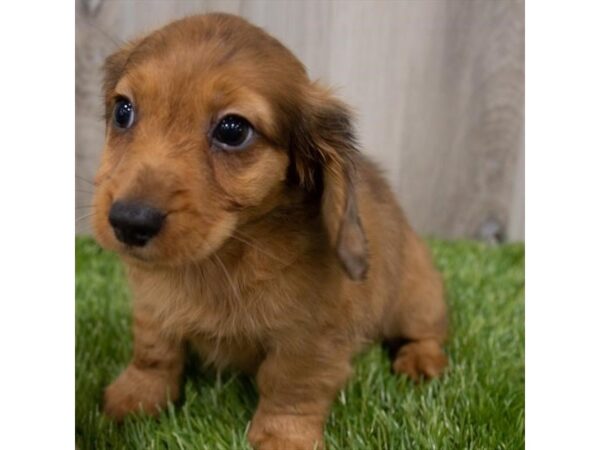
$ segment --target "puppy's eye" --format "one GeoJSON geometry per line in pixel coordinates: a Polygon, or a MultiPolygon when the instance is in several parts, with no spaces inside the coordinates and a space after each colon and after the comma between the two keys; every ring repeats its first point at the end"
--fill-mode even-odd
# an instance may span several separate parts
{"type": "Polygon", "coordinates": [[[113,121],[115,126],[119,128],[125,129],[130,128],[133,124],[135,116],[133,103],[129,99],[125,98],[119,98],[115,104],[113,112],[113,121]]]}
{"type": "Polygon", "coordinates": [[[240,116],[231,114],[224,117],[216,126],[212,134],[213,142],[218,146],[226,150],[239,150],[245,148],[252,139],[254,131],[250,123],[244,118],[240,116]]]}

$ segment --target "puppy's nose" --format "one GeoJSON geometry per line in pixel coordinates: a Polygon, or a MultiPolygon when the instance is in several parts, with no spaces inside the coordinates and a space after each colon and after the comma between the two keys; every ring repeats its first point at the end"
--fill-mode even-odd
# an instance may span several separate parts
{"type": "Polygon", "coordinates": [[[109,213],[109,221],[118,240],[126,244],[136,246],[143,246],[152,238],[158,234],[164,222],[165,214],[161,211],[157,209],[141,203],[130,201],[116,201],[112,206],[109,213]]]}

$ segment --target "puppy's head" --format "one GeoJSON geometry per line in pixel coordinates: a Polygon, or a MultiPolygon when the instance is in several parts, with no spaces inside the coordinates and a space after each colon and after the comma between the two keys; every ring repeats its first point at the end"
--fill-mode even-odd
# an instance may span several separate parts
{"type": "Polygon", "coordinates": [[[366,244],[358,214],[353,186],[353,161],[356,152],[350,115],[346,107],[319,86],[310,82],[302,65],[284,46],[261,30],[234,16],[213,14],[183,19],[130,44],[108,58],[105,65],[106,140],[100,167],[96,177],[94,227],[97,239],[104,247],[119,252],[127,259],[157,265],[180,265],[199,261],[214,252],[243,224],[267,214],[281,204],[292,191],[304,191],[320,202],[324,226],[344,268],[353,279],[362,278],[366,272],[366,244]]]}

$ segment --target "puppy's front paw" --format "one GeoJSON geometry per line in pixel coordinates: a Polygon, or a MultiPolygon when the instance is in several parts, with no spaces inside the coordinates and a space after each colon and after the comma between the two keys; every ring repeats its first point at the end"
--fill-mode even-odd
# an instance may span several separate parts
{"type": "Polygon", "coordinates": [[[251,427],[248,434],[248,439],[253,448],[257,450],[319,450],[323,449],[322,427],[320,424],[320,419],[312,416],[290,415],[268,415],[258,414],[253,418],[251,427]]]}
{"type": "Polygon", "coordinates": [[[180,393],[176,383],[171,383],[159,373],[141,370],[131,365],[106,389],[104,396],[104,410],[105,414],[117,421],[121,421],[126,415],[137,412],[141,412],[151,415],[157,415],[160,410],[166,406],[169,400],[175,401],[180,393]]]}

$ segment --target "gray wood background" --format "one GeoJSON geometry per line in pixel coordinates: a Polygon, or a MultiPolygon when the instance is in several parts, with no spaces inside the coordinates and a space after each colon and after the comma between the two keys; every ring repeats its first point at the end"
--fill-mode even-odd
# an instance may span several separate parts
{"type": "Polygon", "coordinates": [[[91,204],[92,180],[103,142],[100,68],[104,58],[116,49],[119,43],[185,15],[210,11],[225,11],[243,16],[275,35],[304,62],[312,78],[317,78],[337,88],[340,96],[358,111],[358,130],[364,150],[384,167],[389,179],[412,223],[422,234],[450,238],[479,238],[487,240],[522,240],[524,236],[524,5],[522,0],[398,0],[366,1],[234,0],[230,1],[188,0],[183,1],[151,0],[77,0],[76,5],[76,199],[77,232],[90,232],[87,216],[91,204]]]}

